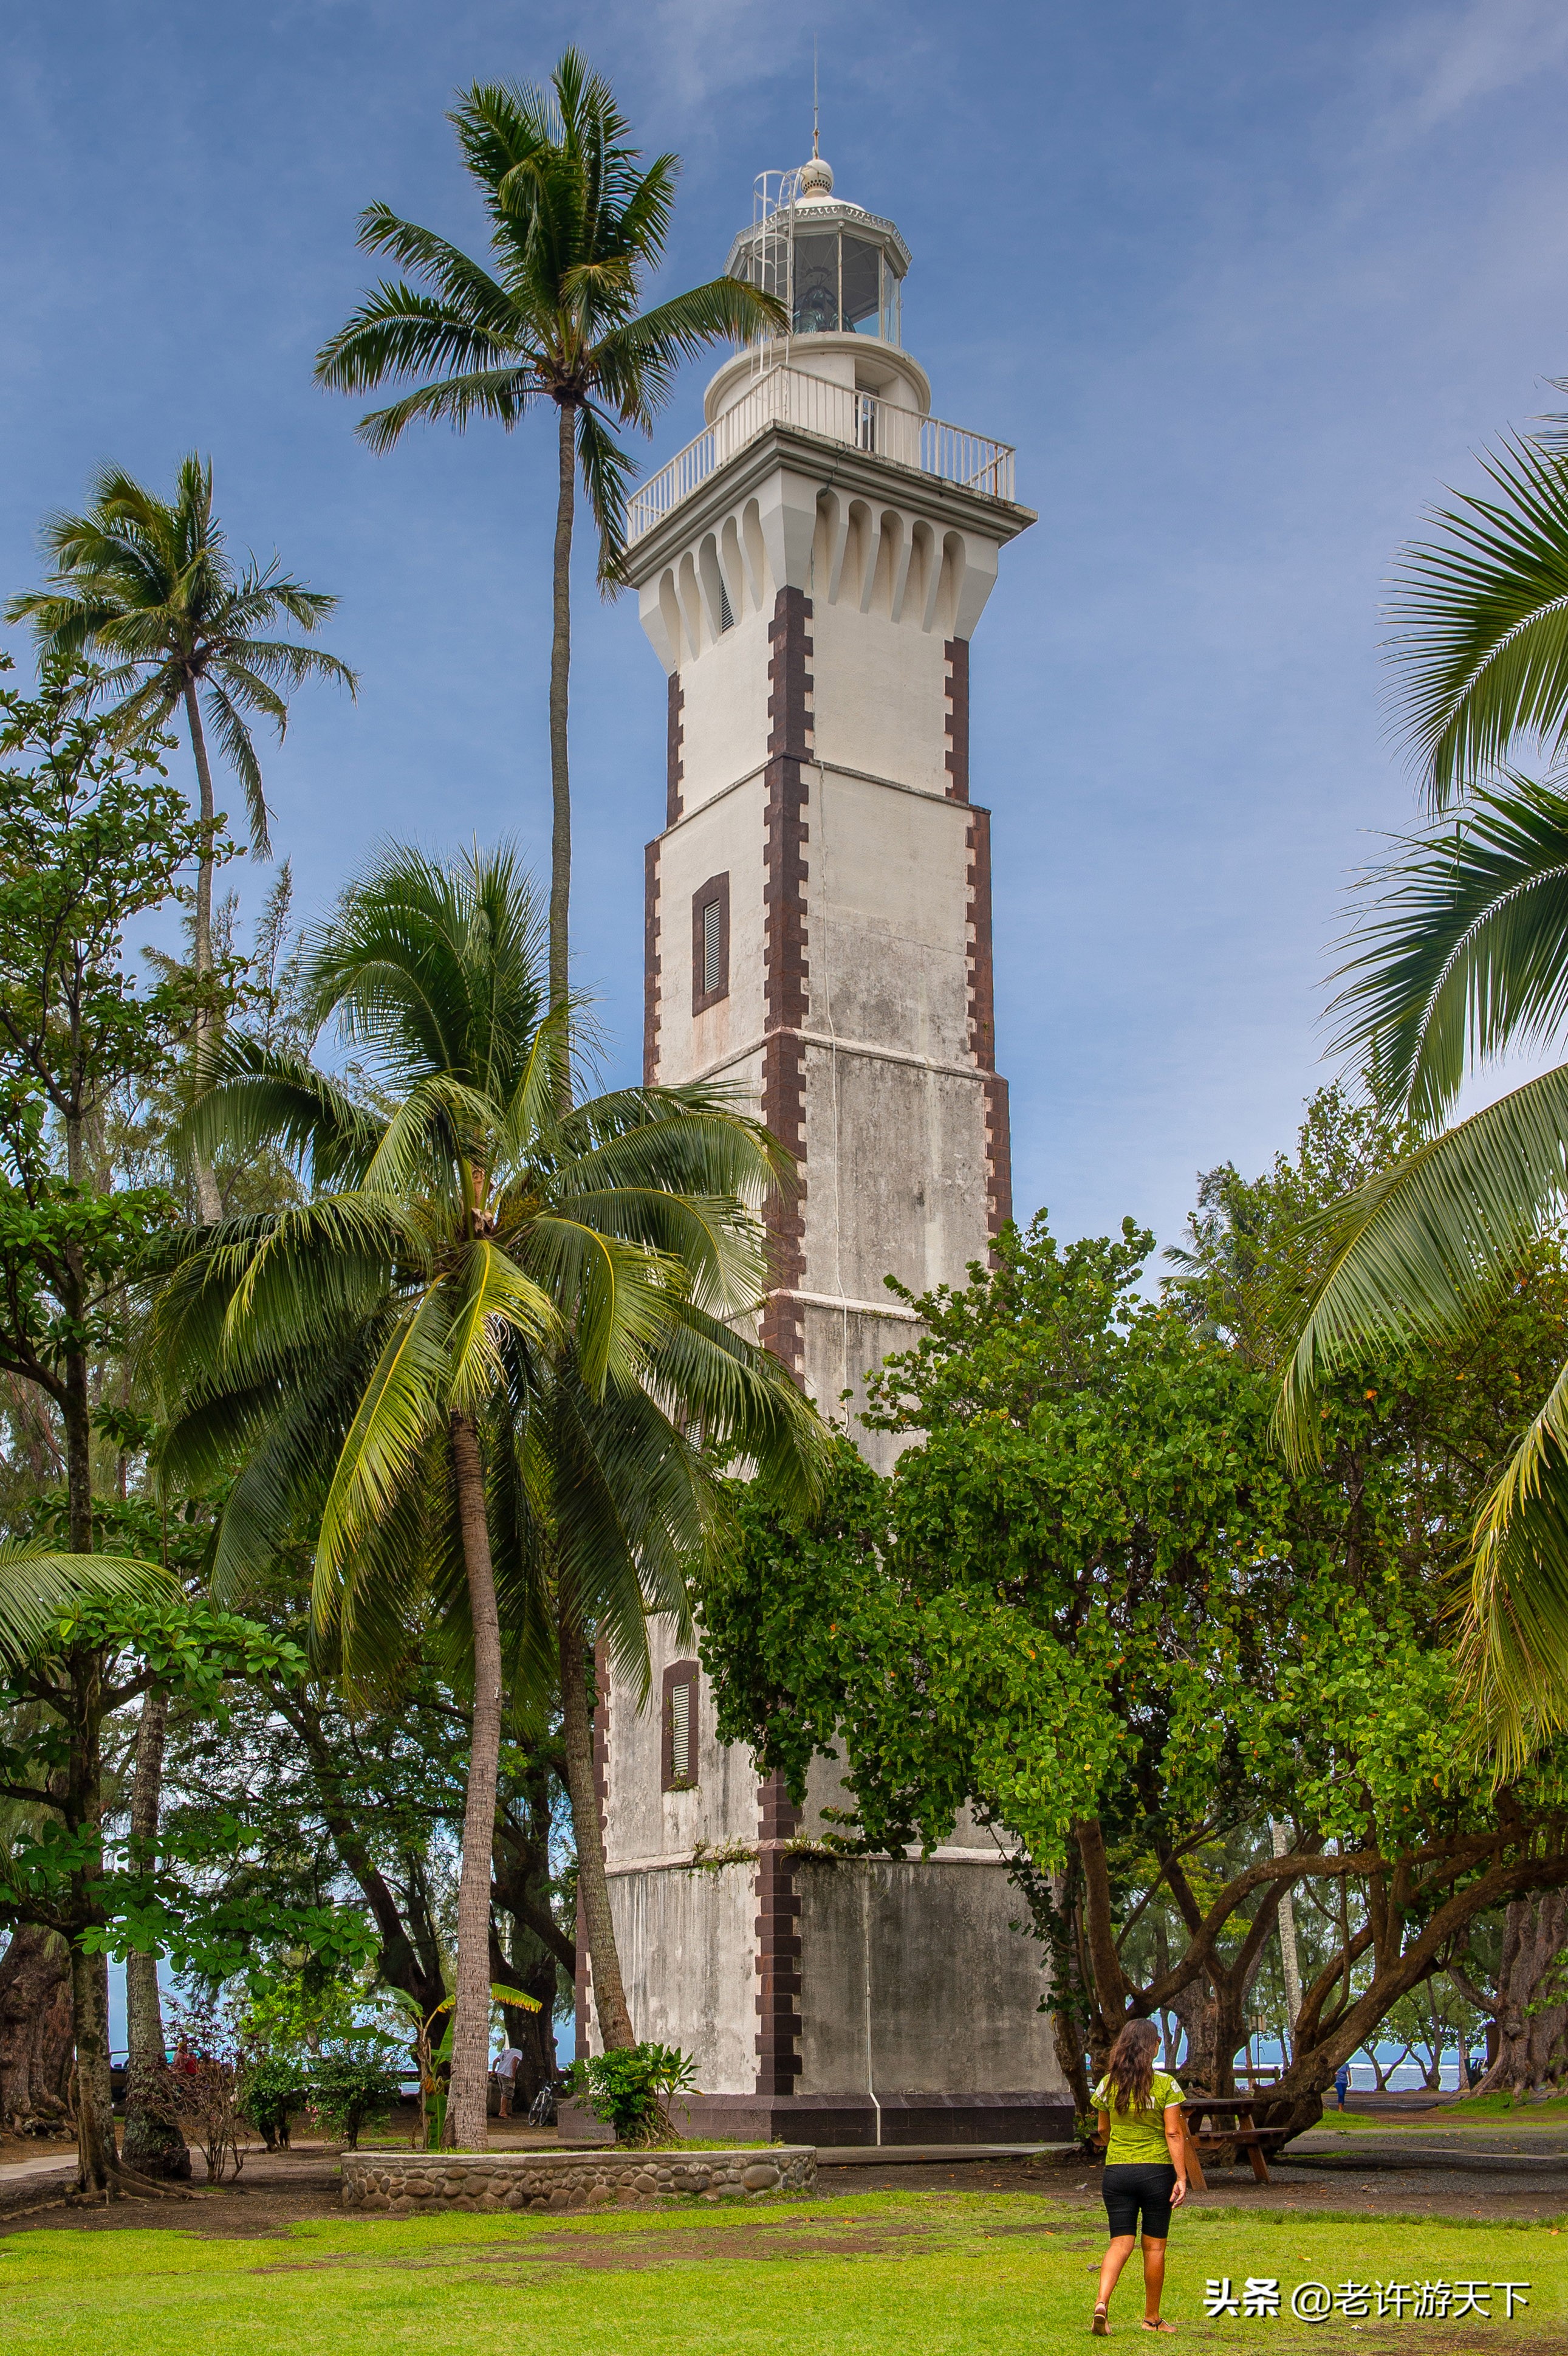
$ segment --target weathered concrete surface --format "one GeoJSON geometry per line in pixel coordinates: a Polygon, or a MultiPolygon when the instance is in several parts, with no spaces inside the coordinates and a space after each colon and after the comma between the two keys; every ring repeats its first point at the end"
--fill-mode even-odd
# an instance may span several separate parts
{"type": "Polygon", "coordinates": [[[815,2183],[816,2157],[813,2147],[778,2146],[748,2150],[693,2151],[539,2151],[475,2154],[371,2151],[345,2152],[342,2163],[342,2202],[346,2208],[408,2214],[442,2210],[556,2213],[615,2207],[645,2208],[682,2200],[753,2199],[769,2192],[807,2190],[815,2183]]]}

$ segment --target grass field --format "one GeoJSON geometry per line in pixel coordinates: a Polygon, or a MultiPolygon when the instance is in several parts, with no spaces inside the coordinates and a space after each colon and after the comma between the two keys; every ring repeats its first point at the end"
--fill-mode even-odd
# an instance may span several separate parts
{"type": "MultiPolygon", "coordinates": [[[[1099,2217],[1030,2196],[924,2192],[566,2221],[455,2216],[312,2223],[274,2238],[205,2237],[167,2230],[31,2231],[0,2240],[0,2342],[8,2356],[112,2347],[117,2356],[262,2351],[277,2356],[377,2356],[403,2349],[434,2356],[762,2356],[798,2351],[824,2356],[1046,2356],[1085,2346],[1102,2231],[1099,2217]]],[[[1380,2351],[1568,2348],[1568,2234],[1549,2228],[1207,2211],[1177,2217],[1166,2311],[1191,2344],[1380,2351]],[[1202,2303],[1207,2277],[1278,2277],[1285,2297],[1302,2281],[1529,2282],[1529,2310],[1491,2320],[1324,2321],[1206,2319],[1202,2303]]],[[[1140,2287],[1128,2276],[1113,2311],[1113,2336],[1142,2346],[1140,2287]]]]}

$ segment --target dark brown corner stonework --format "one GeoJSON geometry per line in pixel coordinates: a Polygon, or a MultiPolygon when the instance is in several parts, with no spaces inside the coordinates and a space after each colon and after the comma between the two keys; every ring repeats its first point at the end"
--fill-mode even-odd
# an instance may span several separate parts
{"type": "Polygon", "coordinates": [[[806,787],[801,767],[812,758],[810,601],[796,588],[779,591],[770,628],[768,760],[765,774],[763,1119],[802,1167],[791,1197],[773,1197],[766,1215],[773,1285],[762,1318],[762,1341],[797,1376],[804,1373],[804,1318],[791,1293],[805,1273],[804,1225],[805,1127],[805,1055],[800,1035],[809,1005],[805,901],[806,787]]]}
{"type": "Polygon", "coordinates": [[[682,787],[683,781],[683,723],[684,693],[678,670],[669,676],[667,686],[667,826],[674,826],[683,814],[682,787]]]}
{"type": "Polygon", "coordinates": [[[798,2001],[802,1991],[800,1920],[801,1900],[795,1889],[793,1862],[783,1845],[795,1838],[801,1814],[788,1800],[782,1773],[777,1772],[759,1783],[759,1859],[756,1881],[757,1906],[755,1968],[760,1986],[754,2004],[758,2017],[756,2094],[792,2095],[802,2066],[797,2049],[801,2023],[798,2001]]]}
{"type": "MultiPolygon", "coordinates": [[[[602,1830],[604,1823],[608,1794],[610,1676],[607,1652],[602,1643],[594,1648],[594,1707],[592,1730],[595,1790],[602,1830]]],[[[581,1893],[577,1903],[575,1931],[575,1997],[576,2053],[584,2056],[588,2051],[588,2012],[590,1984],[588,1945],[581,1893]]]]}
{"type": "Polygon", "coordinates": [[[991,868],[990,811],[973,807],[966,826],[968,906],[967,922],[969,1045],[977,1066],[985,1075],[987,1233],[993,1237],[1011,1216],[1010,1131],[1008,1083],[996,1072],[991,868]]]}
{"type": "Polygon", "coordinates": [[[944,723],[946,739],[945,767],[948,776],[946,798],[966,805],[970,797],[970,648],[967,640],[945,641],[944,650],[947,667],[944,692],[948,707],[944,723]]]}
{"type": "Polygon", "coordinates": [[[656,1086],[658,1076],[661,994],[660,918],[660,865],[661,841],[657,838],[645,846],[645,1005],[643,1076],[645,1086],[656,1086]]]}

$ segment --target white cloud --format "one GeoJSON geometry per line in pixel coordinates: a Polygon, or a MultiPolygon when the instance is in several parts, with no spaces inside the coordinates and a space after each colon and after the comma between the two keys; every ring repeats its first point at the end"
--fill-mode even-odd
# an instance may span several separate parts
{"type": "Polygon", "coordinates": [[[1477,102],[1526,81],[1535,73],[1562,68],[1568,59],[1568,12],[1559,0],[1469,0],[1469,5],[1442,12],[1420,11],[1383,53],[1410,87],[1393,112],[1394,125],[1414,133],[1429,130],[1458,114],[1477,102]]]}

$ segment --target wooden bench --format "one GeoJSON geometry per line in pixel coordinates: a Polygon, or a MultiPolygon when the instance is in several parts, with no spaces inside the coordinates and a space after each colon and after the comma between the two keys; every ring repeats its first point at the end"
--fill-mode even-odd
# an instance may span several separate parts
{"type": "Polygon", "coordinates": [[[1200,2095],[1186,2099],[1181,2105],[1189,2180],[1199,2191],[1208,2190],[1200,2155],[1202,2151],[1234,2146],[1246,2151],[1255,2180],[1271,2182],[1265,2152],[1282,2139],[1284,2130],[1258,2128],[1254,2116],[1255,2098],[1244,2094],[1225,2097],[1200,2095]],[[1204,2121],[1220,2115],[1236,2120],[1234,2127],[1205,2126],[1204,2121]]]}

